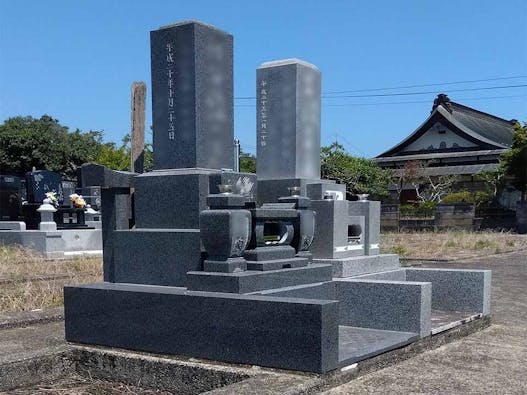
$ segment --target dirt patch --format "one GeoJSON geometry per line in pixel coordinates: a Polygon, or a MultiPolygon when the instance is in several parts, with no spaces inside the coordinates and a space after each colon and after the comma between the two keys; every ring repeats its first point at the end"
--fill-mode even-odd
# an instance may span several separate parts
{"type": "Polygon", "coordinates": [[[455,260],[515,251],[527,250],[527,235],[521,235],[505,232],[479,232],[457,231],[447,231],[443,232],[416,232],[400,233],[392,232],[381,234],[381,247],[383,253],[398,253],[402,258],[433,260],[455,260]]]}

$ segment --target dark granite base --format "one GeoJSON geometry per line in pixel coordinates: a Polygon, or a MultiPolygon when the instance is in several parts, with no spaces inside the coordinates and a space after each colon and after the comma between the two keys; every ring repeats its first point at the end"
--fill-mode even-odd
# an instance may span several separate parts
{"type": "Polygon", "coordinates": [[[367,358],[372,357],[393,349],[401,347],[419,339],[419,334],[415,333],[362,328],[346,326],[339,326],[339,366],[345,366],[367,358]]]}
{"type": "Polygon", "coordinates": [[[68,341],[167,354],[173,354],[236,363],[249,364],[322,373],[335,369],[338,364],[338,302],[331,301],[251,295],[239,295],[188,291],[183,288],[111,283],[101,283],[88,285],[65,287],[65,334],[68,341]]]}
{"type": "Polygon", "coordinates": [[[217,272],[230,273],[247,270],[247,263],[244,258],[239,257],[237,258],[228,258],[227,260],[221,261],[212,260],[208,259],[204,261],[203,265],[204,271],[211,272],[217,272]]]}
{"type": "Polygon", "coordinates": [[[274,288],[281,288],[290,286],[328,281],[332,279],[332,265],[313,264],[303,267],[297,268],[263,271],[249,271],[230,273],[220,273],[193,271],[187,273],[187,286],[189,290],[197,291],[220,292],[236,293],[241,294],[254,292],[274,288]]]}
{"type": "Polygon", "coordinates": [[[188,271],[201,269],[200,234],[199,229],[135,229],[114,231],[115,244],[113,265],[108,265],[107,270],[111,275],[111,282],[173,286],[185,286],[188,271]]]}

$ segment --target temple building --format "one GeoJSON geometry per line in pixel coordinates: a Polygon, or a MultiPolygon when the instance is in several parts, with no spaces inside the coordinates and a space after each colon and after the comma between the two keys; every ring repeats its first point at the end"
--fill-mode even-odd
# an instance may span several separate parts
{"type": "MultiPolygon", "coordinates": [[[[474,177],[477,173],[488,170],[493,170],[498,167],[500,155],[510,148],[515,125],[518,120],[506,120],[452,101],[444,94],[439,94],[434,101],[431,114],[417,129],[401,142],[373,159],[383,168],[397,169],[402,168],[410,161],[423,161],[426,165],[426,175],[437,176],[454,174],[459,176],[456,189],[477,190],[481,188],[480,182],[474,177]]],[[[406,200],[411,199],[411,192],[410,188],[402,199],[406,200]]],[[[515,195],[509,198],[515,200],[515,195]]],[[[506,207],[509,202],[503,202],[506,207]]]]}

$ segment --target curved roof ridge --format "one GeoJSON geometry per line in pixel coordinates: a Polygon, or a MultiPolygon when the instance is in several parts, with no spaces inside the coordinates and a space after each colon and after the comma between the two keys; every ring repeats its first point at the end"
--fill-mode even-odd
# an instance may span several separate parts
{"type": "Polygon", "coordinates": [[[476,139],[488,144],[503,148],[507,148],[509,147],[500,143],[489,139],[465,125],[460,121],[454,118],[453,114],[451,114],[448,110],[444,109],[442,105],[440,105],[434,110],[441,113],[448,121],[468,135],[476,139]]]}
{"type": "Polygon", "coordinates": [[[431,118],[435,115],[437,111],[437,107],[435,108],[427,118],[427,119],[423,122],[408,136],[400,142],[377,156],[375,157],[377,158],[389,153],[389,152],[393,151],[399,147],[404,146],[404,144],[420,131],[424,126],[427,122],[429,122],[431,118]]]}
{"type": "MultiPolygon", "coordinates": [[[[452,112],[443,105],[443,103],[438,104],[424,122],[423,122],[408,136],[400,142],[377,156],[376,159],[392,153],[398,149],[405,146],[408,142],[413,140],[418,134],[427,132],[422,130],[427,123],[431,121],[432,118],[439,114],[448,122],[465,134],[483,143],[494,147],[507,149],[509,146],[499,141],[493,140],[471,128],[469,125],[465,125],[462,120],[456,118],[454,113],[458,110],[455,107],[459,106],[476,112],[478,111],[454,102],[449,102],[450,105],[454,104],[454,108],[451,107],[452,112]]],[[[491,116],[503,122],[507,122],[507,125],[501,125],[511,129],[511,137],[512,135],[512,123],[497,117],[491,116]]]]}
{"type": "Polygon", "coordinates": [[[491,119],[492,120],[505,123],[509,125],[513,125],[518,121],[514,119],[512,120],[507,120],[503,118],[484,112],[464,105],[456,102],[450,102],[450,103],[457,107],[459,107],[464,110],[468,110],[477,114],[485,116],[491,119]]]}

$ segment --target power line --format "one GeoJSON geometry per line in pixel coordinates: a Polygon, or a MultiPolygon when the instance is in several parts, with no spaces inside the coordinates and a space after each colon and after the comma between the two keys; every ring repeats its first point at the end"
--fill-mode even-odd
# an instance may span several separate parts
{"type": "MultiPolygon", "coordinates": [[[[527,78],[527,75],[519,75],[521,76],[501,77],[484,79],[470,80],[450,82],[440,83],[424,84],[401,86],[396,87],[376,88],[355,90],[335,91],[331,91],[323,92],[322,95],[329,98],[334,96],[328,96],[326,95],[333,95],[345,93],[367,92],[372,91],[378,91],[400,89],[404,89],[422,87],[437,86],[450,85],[470,83],[483,82],[502,80],[518,79],[523,78],[527,78]]],[[[257,98],[254,96],[244,96],[240,97],[235,97],[234,100],[254,100],[257,98]]],[[[431,92],[427,92],[417,93],[415,94],[435,93],[437,92],[435,91],[431,92]]],[[[368,96],[357,96],[352,97],[370,97],[368,96]]],[[[451,90],[451,92],[459,91],[461,90],[451,90]]],[[[336,97],[349,97],[347,96],[335,96],[336,97]]],[[[487,89],[491,89],[494,87],[488,87],[487,89]]],[[[478,88],[471,88],[474,89],[480,89],[478,88]]]]}
{"type": "MultiPolygon", "coordinates": [[[[368,106],[375,105],[373,106],[386,105],[409,104],[426,103],[430,103],[430,100],[422,100],[418,101],[412,101],[390,102],[363,103],[353,103],[331,104],[324,104],[323,107],[335,107],[356,106],[368,106]]],[[[465,100],[480,100],[495,99],[508,98],[527,97],[527,95],[506,95],[504,96],[494,96],[482,97],[474,98],[476,97],[468,98],[461,98],[455,99],[460,101],[465,100]]]]}
{"type": "MultiPolygon", "coordinates": [[[[409,104],[426,103],[430,103],[430,100],[421,100],[417,101],[408,101],[386,102],[362,103],[351,103],[329,104],[323,104],[322,107],[335,107],[358,106],[371,106],[388,105],[409,104]]],[[[481,97],[459,98],[455,99],[461,101],[464,100],[482,100],[493,99],[510,98],[527,97],[527,95],[505,95],[503,96],[489,96],[481,97]]],[[[235,104],[234,107],[248,107],[255,108],[255,104],[235,104]]]]}
{"type": "Polygon", "coordinates": [[[438,86],[447,85],[463,84],[470,83],[484,82],[502,80],[518,79],[527,77],[527,75],[519,75],[521,76],[501,77],[484,79],[470,80],[450,82],[440,83],[413,85],[380,88],[364,89],[355,90],[339,91],[328,91],[323,93],[326,94],[352,93],[362,92],[377,91],[400,89],[404,89],[422,87],[438,86]]]}
{"type": "MultiPolygon", "coordinates": [[[[324,98],[329,98],[333,99],[338,98],[355,98],[378,97],[403,96],[419,95],[430,94],[436,94],[438,91],[427,91],[423,92],[410,92],[400,93],[378,94],[356,95],[327,96],[321,96],[324,98]]],[[[501,89],[505,89],[516,88],[527,87],[527,84],[520,84],[518,85],[510,85],[489,87],[471,88],[455,89],[446,91],[449,93],[453,92],[476,91],[488,90],[501,89]]]]}

